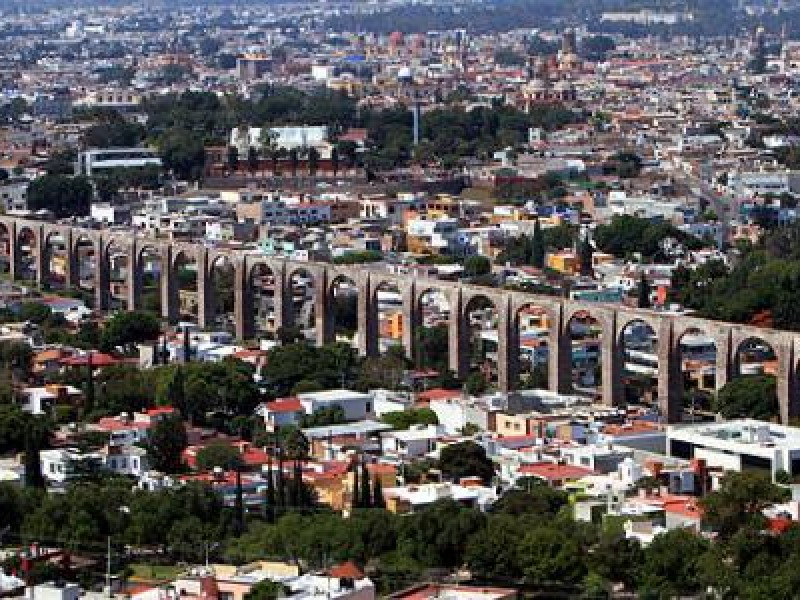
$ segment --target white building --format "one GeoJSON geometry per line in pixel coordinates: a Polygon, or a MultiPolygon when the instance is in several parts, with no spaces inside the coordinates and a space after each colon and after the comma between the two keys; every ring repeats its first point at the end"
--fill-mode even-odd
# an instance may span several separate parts
{"type": "Polygon", "coordinates": [[[403,460],[416,458],[420,458],[434,451],[437,446],[437,439],[444,434],[444,427],[440,425],[413,425],[410,429],[403,431],[394,431],[385,433],[382,437],[382,450],[385,455],[403,460]]]}
{"type": "Polygon", "coordinates": [[[28,211],[27,196],[27,192],[30,182],[26,179],[10,179],[0,184],[0,206],[6,214],[15,211],[28,211]]]}
{"type": "Polygon", "coordinates": [[[728,173],[728,188],[751,196],[771,194],[778,195],[800,191],[800,171],[783,170],[732,172],[728,173]]]}
{"type": "Polygon", "coordinates": [[[320,152],[320,158],[326,159],[330,157],[330,153],[328,141],[329,131],[328,126],[281,126],[269,128],[269,133],[265,134],[262,127],[234,128],[230,133],[230,144],[238,149],[240,157],[246,157],[250,146],[260,150],[264,147],[264,137],[269,137],[275,147],[289,150],[316,147],[320,152]]]}
{"type": "Polygon", "coordinates": [[[486,510],[497,500],[497,490],[493,487],[485,487],[477,485],[464,485],[449,483],[428,483],[430,484],[412,485],[385,489],[384,494],[387,499],[391,499],[398,504],[398,512],[416,512],[440,500],[450,499],[464,505],[486,510]]]}
{"type": "Polygon", "coordinates": [[[456,434],[463,429],[465,425],[472,424],[485,431],[489,429],[489,411],[485,402],[457,397],[434,399],[430,401],[429,407],[437,416],[438,422],[443,426],[446,433],[451,434],[456,434]]]}
{"type": "Polygon", "coordinates": [[[373,397],[369,394],[343,389],[314,392],[298,394],[298,398],[305,412],[310,415],[321,409],[327,409],[338,407],[342,409],[346,420],[351,421],[362,420],[373,413],[373,397]]]}
{"type": "Polygon", "coordinates": [[[773,477],[777,471],[784,470],[793,476],[800,475],[800,429],[751,419],[740,419],[721,423],[707,423],[692,425],[675,425],[667,427],[667,452],[671,456],[688,460],[694,458],[706,460],[707,465],[733,471],[740,471],[748,469],[760,469],[770,473],[773,477]]]}
{"type": "Polygon", "coordinates": [[[98,171],[123,168],[162,167],[162,162],[156,149],[148,148],[111,148],[109,149],[93,149],[84,151],[79,154],[77,166],[77,174],[92,176],[98,171]]]}
{"type": "Polygon", "coordinates": [[[459,235],[459,224],[457,219],[453,218],[432,219],[420,218],[408,220],[407,231],[409,236],[417,239],[417,242],[439,252],[445,252],[452,251],[458,245],[459,235]]]}

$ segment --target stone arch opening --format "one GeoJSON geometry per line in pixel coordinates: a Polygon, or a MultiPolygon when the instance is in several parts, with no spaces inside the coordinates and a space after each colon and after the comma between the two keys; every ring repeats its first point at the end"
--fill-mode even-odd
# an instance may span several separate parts
{"type": "Polygon", "coordinates": [[[44,249],[45,255],[43,263],[45,268],[42,279],[43,286],[47,289],[56,290],[61,290],[65,289],[69,286],[70,282],[68,281],[69,273],[70,250],[68,246],[68,241],[62,231],[52,231],[45,238],[44,249]]]}
{"type": "Polygon", "coordinates": [[[198,323],[199,304],[197,280],[198,276],[198,263],[196,257],[184,251],[178,251],[173,260],[173,273],[174,287],[173,306],[178,306],[177,313],[180,320],[198,323]]]}
{"type": "Polygon", "coordinates": [[[653,326],[645,320],[639,319],[634,319],[625,324],[620,333],[618,346],[622,359],[622,392],[625,405],[636,404],[658,407],[658,359],[659,343],[657,333],[653,326]]]}
{"type": "Polygon", "coordinates": [[[292,316],[292,323],[291,332],[286,327],[283,336],[291,334],[291,337],[305,339],[312,342],[316,340],[316,283],[313,275],[308,269],[300,268],[293,271],[289,278],[289,285],[291,290],[292,316]]]}
{"type": "Polygon", "coordinates": [[[339,275],[334,278],[330,285],[329,296],[329,311],[330,327],[333,332],[337,342],[344,342],[358,348],[359,342],[359,335],[363,335],[367,332],[360,332],[358,325],[358,305],[359,301],[358,286],[355,280],[345,275],[339,275]]]}
{"type": "Polygon", "coordinates": [[[736,348],[734,355],[733,369],[731,373],[731,377],[741,377],[763,375],[775,377],[777,373],[777,354],[773,345],[762,338],[752,336],[741,341],[736,348]]]}
{"type": "Polygon", "coordinates": [[[496,386],[498,381],[498,358],[499,336],[498,326],[499,314],[496,306],[490,298],[481,293],[470,298],[464,306],[463,315],[465,331],[467,336],[467,348],[469,364],[469,386],[472,392],[478,392],[491,386],[496,386]]]}
{"type": "Polygon", "coordinates": [[[449,321],[451,317],[451,303],[447,293],[439,289],[431,288],[423,291],[418,297],[416,311],[419,321],[415,329],[414,352],[414,362],[419,372],[420,383],[425,387],[436,379],[440,380],[450,372],[449,321]]]}
{"type": "Polygon", "coordinates": [[[10,265],[12,236],[9,227],[4,223],[0,223],[0,272],[5,273],[10,273],[10,265]]]}
{"type": "Polygon", "coordinates": [[[516,321],[515,326],[517,330],[519,364],[518,385],[519,389],[534,389],[545,390],[549,389],[549,380],[550,338],[549,334],[552,317],[550,312],[544,307],[531,302],[519,308],[516,313],[516,321]]]}
{"type": "Polygon", "coordinates": [[[274,273],[266,263],[258,263],[251,268],[249,278],[249,286],[252,296],[252,319],[254,336],[259,337],[273,335],[277,332],[276,297],[276,281],[274,273]]]}
{"type": "Polygon", "coordinates": [[[392,349],[402,348],[406,328],[413,325],[404,322],[403,299],[402,291],[395,282],[386,281],[381,283],[374,289],[374,304],[376,312],[378,327],[378,352],[383,355],[392,349]]]}
{"type": "Polygon", "coordinates": [[[601,321],[586,310],[581,310],[572,315],[567,324],[567,333],[569,337],[571,352],[571,386],[574,392],[590,396],[596,399],[601,398],[602,382],[602,357],[603,327],[601,321]]]}
{"type": "Polygon", "coordinates": [[[760,419],[772,419],[781,415],[777,384],[779,372],[779,353],[784,350],[775,347],[769,338],[754,335],[741,339],[734,339],[729,384],[719,390],[715,410],[727,418],[746,417],[760,419]]]}
{"type": "Polygon", "coordinates": [[[23,281],[37,281],[37,235],[30,227],[22,227],[17,234],[17,247],[18,251],[17,258],[18,264],[17,279],[23,281]]]}
{"type": "Polygon", "coordinates": [[[128,306],[129,290],[129,273],[131,268],[129,250],[116,240],[112,240],[107,246],[105,255],[107,274],[108,272],[109,297],[109,304],[108,308],[112,310],[119,310],[125,307],[129,309],[133,308],[128,306]]]}
{"type": "Polygon", "coordinates": [[[691,420],[695,420],[697,416],[713,417],[713,400],[717,390],[717,356],[718,350],[716,341],[713,336],[703,329],[695,327],[691,327],[681,334],[677,341],[678,349],[678,359],[681,371],[682,389],[682,407],[688,410],[691,420]]]}
{"type": "Polygon", "coordinates": [[[159,315],[163,314],[162,297],[162,282],[164,263],[160,250],[152,246],[146,246],[140,250],[138,258],[138,265],[140,281],[140,305],[142,309],[159,315]]]}
{"type": "Polygon", "coordinates": [[[209,307],[212,326],[217,329],[232,332],[235,328],[235,316],[234,312],[235,296],[235,267],[230,257],[224,255],[215,257],[210,266],[208,288],[211,294],[209,307]]]}
{"type": "Polygon", "coordinates": [[[81,235],[75,240],[74,261],[74,266],[77,272],[74,276],[78,283],[78,288],[85,302],[90,306],[94,306],[95,300],[95,291],[97,284],[97,260],[98,262],[97,250],[95,242],[87,236],[81,235]]]}

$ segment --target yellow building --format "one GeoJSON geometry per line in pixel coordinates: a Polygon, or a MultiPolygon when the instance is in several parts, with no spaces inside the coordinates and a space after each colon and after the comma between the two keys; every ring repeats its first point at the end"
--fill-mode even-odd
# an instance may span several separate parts
{"type": "Polygon", "coordinates": [[[579,272],[580,264],[579,258],[574,252],[568,251],[564,251],[557,253],[547,255],[547,266],[550,268],[565,274],[575,274],[579,272]]]}
{"type": "Polygon", "coordinates": [[[381,321],[381,336],[387,338],[394,340],[401,340],[403,335],[403,316],[401,312],[396,312],[384,316],[381,321]]]}

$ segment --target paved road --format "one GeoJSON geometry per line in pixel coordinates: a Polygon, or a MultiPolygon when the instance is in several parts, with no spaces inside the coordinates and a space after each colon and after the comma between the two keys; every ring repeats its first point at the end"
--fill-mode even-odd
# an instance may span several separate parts
{"type": "Polygon", "coordinates": [[[733,207],[726,196],[721,196],[715,192],[711,186],[695,176],[682,174],[675,178],[688,186],[692,195],[707,202],[708,205],[718,217],[720,225],[717,241],[719,247],[721,248],[726,244],[729,237],[730,222],[737,216],[733,214],[733,207]]]}

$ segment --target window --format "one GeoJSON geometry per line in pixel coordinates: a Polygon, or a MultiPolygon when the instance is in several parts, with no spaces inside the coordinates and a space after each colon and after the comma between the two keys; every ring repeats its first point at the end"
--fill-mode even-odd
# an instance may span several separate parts
{"type": "Polygon", "coordinates": [[[674,440],[670,440],[670,455],[678,458],[689,459],[693,458],[693,445],[687,442],[673,439],[674,440]]]}
{"type": "Polygon", "coordinates": [[[771,471],[772,467],[772,460],[752,455],[742,454],[741,457],[742,470],[758,470],[771,471]]]}

